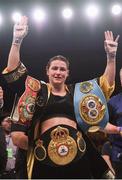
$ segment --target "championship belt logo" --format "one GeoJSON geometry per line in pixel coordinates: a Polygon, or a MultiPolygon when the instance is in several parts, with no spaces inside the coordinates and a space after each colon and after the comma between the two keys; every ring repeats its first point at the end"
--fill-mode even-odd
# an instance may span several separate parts
{"type": "Polygon", "coordinates": [[[58,127],[54,129],[51,133],[51,140],[48,146],[48,155],[51,160],[57,165],[65,165],[71,162],[72,161],[73,161],[77,154],[78,148],[77,150],[77,145],[74,139],[70,136],[69,135],[69,130],[66,128],[64,128],[60,126],[58,126],[58,127]]]}
{"type": "Polygon", "coordinates": [[[21,104],[21,106],[19,106],[20,118],[23,123],[27,121],[27,120],[31,120],[34,112],[35,106],[35,98],[27,96],[26,95],[26,99],[24,99],[24,100],[21,104]]]}
{"type": "MultiPolygon", "coordinates": [[[[79,107],[79,111],[82,118],[87,124],[91,125],[95,125],[99,123],[103,118],[105,114],[105,106],[100,99],[101,98],[99,98],[95,95],[91,94],[87,94],[89,95],[84,96],[80,102],[79,107]]],[[[94,128],[97,128],[97,126],[94,126],[94,128]]],[[[98,128],[99,130],[99,127],[98,128]]]]}

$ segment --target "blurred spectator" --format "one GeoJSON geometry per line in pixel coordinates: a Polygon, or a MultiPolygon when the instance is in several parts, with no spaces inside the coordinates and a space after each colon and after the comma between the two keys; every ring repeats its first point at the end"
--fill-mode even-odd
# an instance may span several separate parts
{"type": "MultiPolygon", "coordinates": [[[[112,146],[112,155],[111,160],[112,158],[113,165],[115,172],[117,180],[118,179],[122,179],[122,92],[120,92],[120,93],[112,97],[108,102],[109,114],[110,118],[110,122],[115,125],[118,126],[118,132],[119,130],[120,134],[112,134],[110,135],[110,139],[112,146]]],[[[121,88],[122,86],[122,67],[120,70],[120,78],[121,88]]]]}
{"type": "Polygon", "coordinates": [[[5,164],[4,171],[2,171],[0,175],[0,179],[15,179],[16,177],[15,164],[16,160],[17,148],[13,143],[10,132],[11,130],[11,119],[9,117],[5,117],[2,121],[1,123],[2,127],[1,128],[3,132],[3,136],[2,139],[3,137],[4,147],[4,151],[7,152],[7,160],[6,164],[4,161],[5,164]]]}
{"type": "Polygon", "coordinates": [[[16,173],[16,178],[19,179],[28,179],[27,176],[28,178],[27,173],[27,160],[26,162],[27,155],[27,151],[23,149],[19,148],[18,149],[16,160],[16,166],[15,164],[16,173]]]}
{"type": "Polygon", "coordinates": [[[7,156],[6,145],[4,131],[2,127],[0,125],[0,178],[1,180],[1,176],[5,170],[7,160],[7,156]]]}
{"type": "Polygon", "coordinates": [[[111,154],[112,156],[112,146],[110,141],[106,141],[103,145],[101,152],[102,156],[108,165],[111,170],[113,174],[113,180],[115,177],[115,173],[114,169],[112,165],[111,154]]]}
{"type": "MultiPolygon", "coordinates": [[[[4,131],[2,127],[0,125],[0,176],[1,178],[1,174],[4,172],[6,166],[7,158],[6,144],[5,139],[4,131]]],[[[0,88],[0,111],[3,106],[3,102],[4,104],[3,99],[3,91],[1,85],[0,88]]]]}

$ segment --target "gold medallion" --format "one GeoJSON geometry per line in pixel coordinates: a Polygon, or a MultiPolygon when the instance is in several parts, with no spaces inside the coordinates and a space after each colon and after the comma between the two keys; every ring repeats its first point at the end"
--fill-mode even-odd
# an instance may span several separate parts
{"type": "Polygon", "coordinates": [[[99,121],[100,122],[102,120],[105,114],[105,110],[106,110],[105,106],[101,100],[100,98],[93,94],[89,94],[85,96],[84,96],[80,102],[79,105],[79,109],[80,115],[85,122],[90,125],[97,125],[99,121]]]}
{"type": "Polygon", "coordinates": [[[28,95],[27,97],[25,93],[22,97],[21,99],[20,97],[18,110],[20,115],[20,119],[23,123],[27,121],[31,121],[31,120],[33,116],[33,114],[35,110],[35,97],[31,96],[28,95]]]}
{"type": "Polygon", "coordinates": [[[99,126],[93,126],[89,128],[88,131],[89,132],[93,133],[101,129],[100,128],[99,126]]]}
{"type": "Polygon", "coordinates": [[[69,130],[66,128],[64,128],[60,126],[58,126],[58,127],[54,129],[51,133],[51,140],[48,146],[48,155],[51,160],[57,165],[64,165],[68,164],[76,157],[77,153],[77,145],[74,139],[70,136],[69,135],[69,130]]]}
{"type": "Polygon", "coordinates": [[[27,80],[26,82],[28,86],[31,90],[36,92],[39,91],[40,87],[41,87],[40,82],[36,79],[33,78],[29,76],[28,75],[27,80]]]}
{"type": "Polygon", "coordinates": [[[43,147],[43,142],[40,140],[39,139],[36,143],[36,147],[34,149],[34,154],[37,160],[42,161],[46,158],[46,150],[44,146],[43,147]]]}
{"type": "Polygon", "coordinates": [[[80,85],[80,91],[83,93],[89,93],[93,88],[93,84],[91,82],[85,81],[86,82],[81,82],[80,85]]]}
{"type": "Polygon", "coordinates": [[[86,145],[85,141],[82,136],[81,132],[78,132],[77,135],[77,142],[78,148],[80,151],[81,153],[82,151],[83,155],[86,149],[86,145]]]}

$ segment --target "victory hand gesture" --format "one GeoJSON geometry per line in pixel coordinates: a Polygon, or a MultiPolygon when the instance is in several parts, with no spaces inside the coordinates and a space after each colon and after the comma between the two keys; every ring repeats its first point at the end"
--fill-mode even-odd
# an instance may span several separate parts
{"type": "Polygon", "coordinates": [[[28,29],[28,18],[26,16],[22,16],[20,22],[19,22],[14,25],[13,36],[13,44],[20,44],[25,36],[27,35],[28,29]]]}
{"type": "Polygon", "coordinates": [[[107,31],[106,30],[105,35],[104,47],[107,54],[108,55],[112,57],[115,57],[116,55],[118,45],[119,35],[115,38],[115,41],[114,39],[112,31],[107,31]]]}

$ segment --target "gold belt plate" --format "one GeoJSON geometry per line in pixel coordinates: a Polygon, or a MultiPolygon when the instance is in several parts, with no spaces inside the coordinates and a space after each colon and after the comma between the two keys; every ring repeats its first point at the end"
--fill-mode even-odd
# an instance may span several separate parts
{"type": "Polygon", "coordinates": [[[93,94],[89,94],[85,96],[81,99],[81,100],[79,104],[79,109],[80,115],[85,122],[90,125],[97,125],[103,118],[105,114],[106,109],[105,106],[99,97],[93,94]]]}
{"type": "Polygon", "coordinates": [[[78,148],[77,150],[77,145],[74,139],[70,136],[69,135],[69,130],[66,128],[64,128],[59,126],[51,132],[51,140],[48,146],[48,155],[49,157],[55,164],[60,165],[64,165],[68,164],[72,161],[73,161],[77,154],[78,148]]]}

